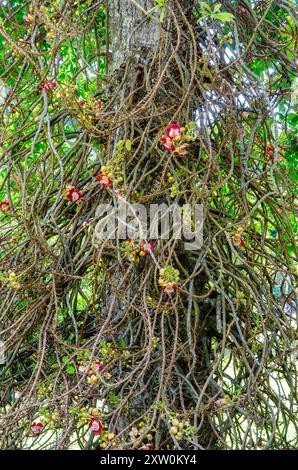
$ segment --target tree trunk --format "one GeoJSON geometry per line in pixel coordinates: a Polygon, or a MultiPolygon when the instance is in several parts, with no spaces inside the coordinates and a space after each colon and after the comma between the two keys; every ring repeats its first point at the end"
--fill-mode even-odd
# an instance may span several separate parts
{"type": "Polygon", "coordinates": [[[149,10],[152,3],[147,0],[139,0],[135,3],[130,0],[110,0],[109,5],[109,16],[112,38],[112,59],[110,63],[110,71],[112,72],[118,69],[124,64],[131,61],[135,64],[141,63],[147,60],[149,55],[157,49],[159,38],[159,29],[158,24],[146,16],[145,12],[149,10]]]}
{"type": "MultiPolygon", "coordinates": [[[[178,397],[174,399],[176,413],[183,412],[183,407],[189,408],[186,413],[190,413],[199,395],[199,390],[195,391],[196,386],[191,384],[191,378],[184,382],[179,377],[190,359],[178,360],[177,341],[185,342],[186,335],[198,352],[192,358],[192,368],[200,376],[205,375],[207,370],[200,352],[210,344],[206,341],[201,345],[191,338],[191,324],[186,325],[185,314],[190,309],[189,320],[198,313],[193,310],[190,297],[181,311],[182,319],[178,315],[176,308],[170,299],[164,306],[157,302],[153,308],[146,297],[144,306],[140,286],[145,285],[146,274],[153,279],[154,272],[158,275],[156,265],[147,260],[141,260],[140,265],[132,266],[118,259],[106,257],[105,261],[106,269],[105,293],[102,305],[102,313],[108,323],[109,338],[124,341],[129,351],[137,351],[131,365],[135,369],[132,380],[128,380],[125,387],[119,387],[118,394],[124,397],[118,414],[113,416],[115,430],[119,433],[128,425],[124,410],[128,404],[131,410],[130,423],[138,422],[143,414],[149,418],[150,427],[155,426],[161,428],[156,431],[156,444],[163,446],[162,441],[168,438],[168,418],[156,409],[156,403],[164,401],[164,406],[169,407],[173,397],[172,393],[173,379],[192,399],[186,398],[183,404],[178,397]],[[154,332],[153,323],[142,316],[144,308],[146,316],[153,317],[159,309],[162,315],[154,332]],[[153,346],[155,335],[160,342],[157,347],[153,346]]],[[[176,27],[172,28],[170,15],[165,19],[166,38],[162,32],[158,14],[150,18],[144,13],[152,7],[152,2],[143,0],[109,0],[109,18],[112,36],[112,54],[110,64],[111,92],[115,86],[119,87],[119,94],[114,107],[121,110],[121,115],[128,116],[124,123],[118,126],[108,145],[115,152],[115,143],[126,138],[142,143],[138,150],[138,156],[143,159],[153,143],[155,126],[166,126],[171,120],[177,110],[177,102],[183,102],[191,79],[191,72],[189,63],[193,61],[189,50],[190,32],[186,17],[192,19],[192,2],[173,2],[172,8],[175,13],[176,27]],[[162,67],[172,53],[167,73],[156,88],[151,99],[150,95],[160,78],[162,67]],[[158,115],[158,111],[162,111],[162,118],[149,116],[158,115]],[[127,79],[120,85],[124,75],[127,79]]],[[[206,421],[198,427],[199,436],[194,436],[194,448],[212,446],[214,432],[206,421]]],[[[152,166],[157,165],[163,171],[157,150],[151,150],[145,165],[152,166]]],[[[194,120],[195,103],[180,112],[186,122],[194,120]]],[[[134,162],[126,165],[126,174],[133,174],[138,165],[134,162]]],[[[142,169],[137,170],[135,178],[139,181],[142,177],[142,169]]],[[[188,262],[182,253],[181,262],[187,266],[188,262]]],[[[146,184],[154,184],[154,176],[146,184]]],[[[127,200],[131,199],[132,193],[126,195],[127,200]]],[[[141,441],[136,440],[135,447],[139,446],[141,441]]],[[[158,199],[151,202],[162,202],[158,199]]]]}

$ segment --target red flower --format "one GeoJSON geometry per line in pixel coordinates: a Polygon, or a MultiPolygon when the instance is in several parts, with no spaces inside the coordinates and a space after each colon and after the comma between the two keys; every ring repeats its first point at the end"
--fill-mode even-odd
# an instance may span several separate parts
{"type": "Polygon", "coordinates": [[[163,143],[165,150],[170,152],[175,150],[175,145],[171,139],[167,137],[164,136],[159,140],[163,143]]]}
{"type": "Polygon", "coordinates": [[[91,430],[94,435],[98,435],[102,434],[103,430],[103,426],[101,421],[97,418],[91,418],[89,425],[89,429],[91,430]]]}
{"type": "Polygon", "coordinates": [[[181,128],[179,124],[171,124],[166,130],[166,136],[162,136],[162,138],[160,139],[163,144],[165,149],[170,152],[172,151],[177,153],[181,155],[183,155],[186,153],[185,149],[185,145],[181,145],[177,147],[176,147],[175,143],[179,141],[181,137],[182,133],[181,128]]]}
{"type": "Polygon", "coordinates": [[[140,450],[155,450],[156,448],[157,447],[153,444],[145,444],[144,446],[139,449],[140,450]]]}
{"type": "MultiPolygon", "coordinates": [[[[267,145],[266,150],[266,159],[274,163],[275,149],[273,146],[269,145],[267,145]]],[[[279,152],[277,155],[277,161],[280,161],[282,157],[282,156],[279,152]]]]}
{"type": "Polygon", "coordinates": [[[104,368],[104,366],[99,360],[95,360],[93,363],[95,368],[98,373],[102,372],[104,368]]]}
{"type": "Polygon", "coordinates": [[[101,110],[103,105],[103,104],[100,100],[96,103],[95,108],[97,110],[101,110]]]}
{"type": "Polygon", "coordinates": [[[79,368],[79,372],[87,374],[89,376],[94,375],[95,372],[100,373],[103,371],[104,367],[103,363],[101,363],[98,359],[94,359],[90,367],[87,366],[89,365],[81,365],[79,368]]]}
{"type": "Polygon", "coordinates": [[[241,247],[245,247],[246,246],[244,238],[241,236],[239,237],[237,237],[236,241],[237,245],[241,247]]]}
{"type": "Polygon", "coordinates": [[[47,92],[48,92],[52,89],[54,89],[57,85],[56,81],[54,79],[50,79],[48,80],[40,86],[47,92]]]}
{"type": "Polygon", "coordinates": [[[149,243],[144,240],[141,243],[141,251],[142,251],[146,254],[148,254],[154,250],[154,244],[153,242],[149,242],[149,243]]]}
{"type": "Polygon", "coordinates": [[[43,428],[44,427],[42,423],[38,422],[39,423],[32,423],[31,428],[32,433],[35,435],[39,435],[41,432],[43,428]]]}
{"type": "Polygon", "coordinates": [[[179,124],[171,124],[166,130],[166,134],[169,139],[173,141],[174,140],[175,140],[181,136],[181,128],[179,124]]]}
{"type": "Polygon", "coordinates": [[[78,189],[71,188],[67,193],[66,196],[69,201],[73,203],[77,203],[79,201],[84,199],[82,194],[81,193],[78,189]]]}
{"type": "Polygon", "coordinates": [[[148,444],[146,445],[148,450],[153,450],[157,447],[153,444],[148,444]]]}
{"type": "Polygon", "coordinates": [[[0,203],[0,210],[3,212],[7,212],[11,210],[11,208],[7,199],[5,199],[1,202],[0,203]]]}
{"type": "Polygon", "coordinates": [[[108,186],[112,185],[112,180],[106,174],[102,173],[99,173],[96,175],[97,179],[101,185],[105,188],[110,187],[108,186]]]}
{"type": "Polygon", "coordinates": [[[165,284],[161,286],[161,290],[166,293],[172,293],[177,290],[177,285],[172,283],[167,283],[169,284],[165,284]]]}

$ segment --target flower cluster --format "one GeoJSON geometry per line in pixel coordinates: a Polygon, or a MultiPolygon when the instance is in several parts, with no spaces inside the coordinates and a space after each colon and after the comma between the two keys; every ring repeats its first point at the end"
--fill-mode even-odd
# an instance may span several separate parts
{"type": "Polygon", "coordinates": [[[37,436],[42,432],[44,425],[40,422],[33,422],[31,425],[31,430],[34,435],[37,436]]]}
{"type": "Polygon", "coordinates": [[[215,407],[219,410],[223,410],[225,409],[232,404],[232,402],[229,396],[227,395],[222,398],[219,399],[214,402],[215,407]]]}
{"type": "Polygon", "coordinates": [[[153,444],[147,443],[146,444],[139,448],[139,450],[155,450],[156,448],[157,447],[153,444]]]}
{"type": "Polygon", "coordinates": [[[100,183],[103,188],[108,188],[111,184],[112,186],[113,182],[110,177],[110,174],[107,174],[103,172],[101,172],[96,174],[97,181],[100,183]]]}
{"type": "MultiPolygon", "coordinates": [[[[38,417],[34,420],[30,426],[31,431],[34,436],[39,436],[46,426],[47,430],[54,429],[57,427],[57,423],[59,423],[60,419],[60,417],[59,412],[52,410],[45,406],[45,407],[41,406],[39,409],[38,413],[38,417]]],[[[39,398],[47,396],[48,398],[48,395],[39,395],[39,398]]]]}
{"type": "Polygon", "coordinates": [[[190,423],[187,421],[179,421],[179,419],[175,418],[174,417],[171,421],[171,425],[170,432],[172,436],[175,436],[175,439],[178,440],[182,439],[183,435],[185,434],[189,434],[189,430],[191,430],[190,423]]]}
{"type": "Polygon", "coordinates": [[[186,148],[188,144],[185,141],[189,140],[189,138],[186,134],[184,137],[184,128],[181,128],[179,124],[171,124],[166,130],[166,135],[162,136],[161,141],[164,147],[167,152],[172,152],[179,155],[185,155],[187,152],[186,148]]]}
{"type": "Polygon", "coordinates": [[[89,424],[89,428],[92,433],[96,436],[100,435],[103,433],[104,429],[103,425],[100,419],[98,418],[92,417],[90,420],[89,424]]]}
{"type": "MultiPolygon", "coordinates": [[[[145,435],[143,439],[143,441],[139,450],[153,450],[156,448],[154,444],[152,444],[154,437],[152,433],[151,435],[150,428],[146,423],[142,421],[143,422],[139,423],[138,427],[134,426],[129,433],[130,438],[132,442],[133,442],[139,438],[140,436],[145,435]]],[[[155,431],[155,429],[152,430],[155,431]]]]}
{"type": "Polygon", "coordinates": [[[53,89],[57,87],[57,84],[55,80],[53,79],[48,79],[47,81],[41,84],[41,87],[47,92],[48,92],[53,89]]]}
{"type": "Polygon", "coordinates": [[[124,141],[120,140],[116,146],[116,151],[111,160],[109,160],[101,167],[100,172],[96,175],[98,180],[103,187],[106,188],[113,184],[119,187],[115,191],[116,196],[123,196],[121,185],[124,179],[124,172],[122,168],[122,165],[126,155],[130,151],[133,143],[129,140],[124,141]]]}
{"type": "Polygon", "coordinates": [[[24,23],[28,24],[29,25],[33,23],[34,23],[35,18],[34,17],[32,13],[33,13],[33,10],[30,8],[29,7],[28,14],[23,16],[23,19],[24,23]]]}
{"type": "Polygon", "coordinates": [[[105,449],[110,441],[114,440],[115,438],[115,434],[111,432],[105,431],[103,431],[102,435],[101,433],[100,448],[105,449]]]}
{"type": "Polygon", "coordinates": [[[0,271],[0,282],[6,285],[10,288],[19,289],[21,288],[21,285],[18,280],[20,278],[19,277],[15,272],[11,271],[6,272],[2,271],[1,273],[0,271]]]}
{"type": "Polygon", "coordinates": [[[243,235],[244,230],[243,227],[239,227],[234,235],[233,239],[235,244],[241,247],[245,247],[246,246],[245,241],[243,235]]]}
{"type": "Polygon", "coordinates": [[[89,97],[87,101],[83,99],[79,99],[77,103],[78,107],[80,108],[84,108],[85,112],[89,115],[91,116],[91,115],[98,119],[99,118],[101,113],[99,112],[103,109],[103,104],[101,100],[96,100],[92,97],[89,97]]]}
{"type": "Polygon", "coordinates": [[[159,278],[158,282],[162,291],[169,294],[174,292],[177,288],[177,285],[179,281],[180,275],[179,271],[171,266],[166,266],[160,270],[159,278]]]}
{"type": "Polygon", "coordinates": [[[111,441],[115,438],[115,434],[105,429],[105,425],[102,420],[101,411],[96,408],[88,408],[90,409],[85,408],[71,408],[69,412],[78,419],[79,423],[84,425],[87,424],[89,429],[93,435],[98,437],[99,439],[98,443],[101,448],[106,448],[109,441],[111,441]]]}
{"type": "MultiPolygon", "coordinates": [[[[99,380],[99,374],[101,374],[104,369],[104,364],[100,361],[98,359],[94,359],[91,364],[82,364],[79,368],[79,372],[87,375],[87,382],[90,386],[91,385],[98,382],[99,380]]],[[[110,375],[107,371],[104,375],[105,380],[106,379],[110,379],[110,375]]]]}
{"type": "Polygon", "coordinates": [[[79,89],[78,85],[67,83],[67,85],[61,83],[61,85],[55,92],[56,97],[60,100],[63,105],[63,107],[67,109],[71,115],[74,115],[80,126],[93,132],[102,113],[103,103],[99,98],[95,98],[93,94],[88,94],[83,97],[79,92],[79,89]]]}
{"type": "Polygon", "coordinates": [[[0,209],[3,213],[11,211],[11,208],[8,200],[5,198],[4,200],[0,202],[0,209]]]}
{"type": "MultiPolygon", "coordinates": [[[[268,144],[266,148],[266,159],[271,162],[273,163],[274,161],[274,157],[275,149],[272,145],[268,144]]],[[[279,152],[277,156],[277,161],[280,161],[282,157],[282,156],[279,152]]]]}
{"type": "Polygon", "coordinates": [[[153,252],[154,248],[154,243],[143,240],[140,242],[135,241],[137,240],[127,239],[121,244],[122,248],[124,248],[127,258],[131,261],[137,264],[139,263],[141,257],[148,255],[153,252]]]}
{"type": "Polygon", "coordinates": [[[67,199],[72,203],[78,203],[79,201],[84,199],[84,198],[81,192],[77,189],[69,185],[67,185],[65,191],[64,190],[64,195],[65,199],[67,199]]]}
{"type": "Polygon", "coordinates": [[[142,240],[140,246],[140,256],[144,256],[153,252],[154,248],[154,243],[152,242],[148,242],[144,240],[142,240]]]}
{"type": "Polygon", "coordinates": [[[72,410],[74,414],[79,414],[81,417],[81,422],[84,423],[88,422],[88,427],[94,436],[100,436],[100,447],[104,449],[107,445],[107,441],[111,441],[115,438],[115,434],[108,431],[105,431],[105,427],[101,419],[100,415],[100,411],[96,408],[90,408],[88,411],[86,408],[82,408],[81,411],[77,409],[72,410]]]}
{"type": "Polygon", "coordinates": [[[101,100],[97,100],[99,101],[95,101],[97,102],[93,104],[93,108],[95,115],[96,118],[99,118],[100,116],[100,112],[103,106],[103,104],[101,100]]]}

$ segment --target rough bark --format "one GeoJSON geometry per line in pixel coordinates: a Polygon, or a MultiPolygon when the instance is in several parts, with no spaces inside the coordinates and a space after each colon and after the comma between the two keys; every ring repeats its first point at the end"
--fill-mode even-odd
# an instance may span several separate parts
{"type": "Polygon", "coordinates": [[[109,5],[109,16],[112,38],[112,51],[111,72],[119,68],[130,59],[135,63],[145,61],[150,51],[154,51],[157,48],[159,39],[159,28],[157,23],[152,20],[145,14],[153,4],[147,0],[137,0],[135,3],[130,0],[110,0],[109,5]]]}

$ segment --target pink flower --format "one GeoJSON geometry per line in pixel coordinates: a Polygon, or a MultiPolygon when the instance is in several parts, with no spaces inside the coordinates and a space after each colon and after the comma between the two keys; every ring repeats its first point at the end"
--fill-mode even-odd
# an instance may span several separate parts
{"type": "Polygon", "coordinates": [[[67,198],[70,202],[75,203],[79,201],[84,199],[83,195],[81,193],[78,189],[73,188],[71,189],[70,189],[66,195],[67,198]]]}
{"type": "Polygon", "coordinates": [[[116,189],[115,192],[115,196],[119,198],[124,196],[123,195],[123,194],[121,190],[120,189],[116,189]]]}
{"type": "Polygon", "coordinates": [[[50,79],[48,80],[44,83],[41,84],[41,87],[47,92],[48,92],[52,89],[54,89],[57,85],[56,81],[54,79],[50,79]]]}
{"type": "Polygon", "coordinates": [[[97,179],[101,185],[105,188],[110,187],[108,186],[112,185],[112,180],[106,174],[102,173],[99,173],[96,175],[97,179]]]}
{"type": "Polygon", "coordinates": [[[102,372],[104,368],[104,364],[97,359],[94,359],[90,367],[87,366],[89,365],[81,365],[79,368],[79,372],[83,374],[84,373],[90,376],[97,372],[97,373],[101,373],[102,372]]]}
{"type": "Polygon", "coordinates": [[[32,24],[34,21],[34,16],[32,16],[29,12],[28,15],[24,15],[23,18],[24,23],[28,24],[32,24]]]}
{"type": "Polygon", "coordinates": [[[171,124],[166,130],[166,134],[169,139],[173,141],[174,140],[175,140],[181,136],[181,128],[179,124],[171,124]]]}
{"type": "Polygon", "coordinates": [[[221,399],[219,399],[215,401],[215,403],[216,407],[220,408],[226,405],[227,404],[225,399],[223,398],[221,399]]]}
{"type": "Polygon", "coordinates": [[[0,202],[0,209],[2,212],[6,212],[11,211],[11,208],[9,203],[7,199],[4,199],[4,200],[0,202]]]}
{"type": "Polygon", "coordinates": [[[149,243],[144,240],[141,243],[141,251],[142,251],[146,254],[148,254],[154,250],[154,244],[153,242],[149,242],[149,243]]]}
{"type": "Polygon", "coordinates": [[[41,432],[43,428],[44,427],[42,423],[38,422],[39,423],[32,423],[31,428],[32,433],[35,435],[39,435],[41,432]]]}
{"type": "Polygon", "coordinates": [[[102,434],[103,430],[103,426],[101,421],[97,418],[91,418],[89,425],[89,429],[91,430],[94,435],[98,435],[102,434]]]}

